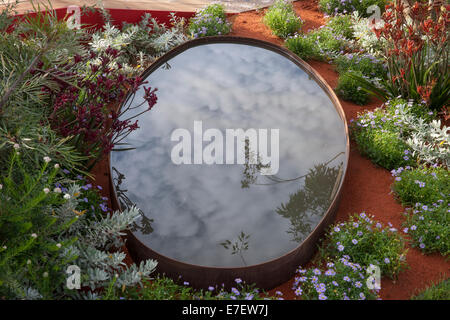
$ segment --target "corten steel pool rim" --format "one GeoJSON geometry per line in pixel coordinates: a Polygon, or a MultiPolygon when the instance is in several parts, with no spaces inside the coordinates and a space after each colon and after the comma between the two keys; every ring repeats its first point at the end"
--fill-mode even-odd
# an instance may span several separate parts
{"type": "MultiPolygon", "coordinates": [[[[317,72],[303,60],[287,49],[265,41],[248,38],[229,36],[221,36],[217,37],[205,37],[189,41],[173,49],[155,61],[141,76],[144,79],[162,65],[172,58],[190,48],[202,45],[224,43],[250,45],[270,50],[283,56],[293,62],[314,79],[329,97],[344,124],[344,128],[346,136],[346,143],[345,158],[338,188],[330,205],[320,221],[308,236],[297,247],[277,258],[258,264],[241,267],[216,267],[190,264],[167,257],[155,251],[139,240],[131,231],[127,231],[127,248],[134,261],[140,261],[148,259],[155,259],[158,263],[157,272],[168,276],[176,280],[181,276],[183,281],[188,281],[191,286],[198,288],[224,284],[227,289],[235,284],[233,279],[240,278],[249,284],[255,283],[258,288],[269,290],[291,279],[299,265],[303,265],[311,259],[316,250],[316,243],[324,233],[326,228],[334,221],[340,200],[343,184],[345,180],[348,165],[350,149],[348,127],[343,108],[333,90],[317,72]]],[[[113,210],[121,210],[113,182],[111,162],[109,154],[109,178],[113,210]]],[[[124,106],[132,95],[128,94],[123,104],[124,106]]]]}

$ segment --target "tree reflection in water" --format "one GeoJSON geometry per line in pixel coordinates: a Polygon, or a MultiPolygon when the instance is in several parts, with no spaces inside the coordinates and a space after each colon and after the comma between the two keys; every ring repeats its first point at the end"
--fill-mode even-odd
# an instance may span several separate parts
{"type": "Polygon", "coordinates": [[[248,188],[252,185],[257,186],[265,186],[283,183],[293,182],[305,178],[304,186],[298,190],[295,194],[290,194],[288,203],[282,203],[276,210],[277,214],[290,220],[291,226],[287,233],[292,234],[292,241],[301,242],[310,234],[313,228],[328,209],[331,202],[337,190],[343,170],[343,161],[336,166],[331,167],[329,164],[345,153],[341,152],[325,163],[319,164],[310,169],[308,173],[301,176],[289,179],[284,179],[274,175],[260,175],[260,170],[265,166],[259,163],[259,156],[257,165],[250,164],[246,152],[246,163],[244,164],[243,179],[241,182],[242,188],[248,188]],[[259,177],[269,181],[265,183],[258,182],[259,177]]]}
{"type": "Polygon", "coordinates": [[[257,177],[263,168],[269,168],[271,164],[262,164],[260,158],[259,154],[257,154],[253,151],[250,150],[249,138],[245,138],[245,159],[243,175],[245,177],[241,181],[241,188],[249,188],[251,184],[256,184],[257,177]],[[251,158],[254,161],[250,161],[251,158]]]}
{"type": "MultiPolygon", "coordinates": [[[[128,190],[120,188],[124,180],[126,179],[125,176],[114,167],[112,167],[113,173],[113,182],[115,189],[116,194],[119,204],[122,209],[129,208],[136,205],[130,200],[126,194],[128,190]]],[[[152,224],[154,220],[147,217],[140,208],[139,211],[141,218],[138,222],[133,222],[132,226],[131,226],[130,230],[134,232],[139,231],[143,234],[148,234],[152,233],[154,229],[151,224],[152,224]]]]}
{"type": "Polygon", "coordinates": [[[284,203],[276,209],[277,214],[290,220],[291,226],[287,232],[292,235],[292,240],[296,242],[302,242],[311,232],[313,228],[328,209],[337,188],[335,186],[339,184],[340,180],[338,176],[340,175],[343,167],[342,161],[338,166],[330,167],[325,164],[320,164],[311,169],[305,177],[305,182],[303,187],[298,190],[295,194],[291,194],[287,203],[284,203]]]}
{"type": "MultiPolygon", "coordinates": [[[[275,212],[283,218],[289,219],[291,225],[286,232],[292,236],[292,241],[300,243],[308,236],[324,214],[328,209],[338,188],[343,172],[343,161],[335,166],[328,165],[338,158],[343,152],[339,153],[327,162],[316,165],[305,174],[301,176],[290,179],[285,179],[272,174],[272,176],[260,174],[262,168],[266,168],[268,165],[261,164],[258,156],[256,164],[251,164],[249,160],[251,155],[246,148],[246,163],[244,164],[243,179],[241,182],[241,188],[250,188],[250,186],[265,186],[283,183],[296,183],[299,179],[304,179],[304,185],[293,194],[289,195],[289,200],[275,209],[275,212]]],[[[250,235],[241,231],[236,240],[226,240],[218,244],[227,250],[230,250],[231,255],[239,255],[244,265],[247,265],[244,256],[245,252],[249,249],[249,241],[250,235]]],[[[115,190],[121,208],[128,208],[135,205],[128,197],[126,189],[122,189],[125,176],[114,167],[112,167],[115,190]]],[[[142,210],[139,210],[141,217],[138,221],[134,223],[131,229],[133,232],[139,231],[143,234],[149,234],[153,232],[152,224],[154,220],[147,217],[142,210]]]]}

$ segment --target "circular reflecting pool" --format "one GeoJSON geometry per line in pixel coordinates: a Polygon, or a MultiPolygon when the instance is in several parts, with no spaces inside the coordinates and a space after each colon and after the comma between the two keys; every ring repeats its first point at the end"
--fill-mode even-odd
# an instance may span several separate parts
{"type": "MultiPolygon", "coordinates": [[[[160,60],[145,73],[147,85],[157,89],[158,102],[151,111],[138,116],[140,128],[123,140],[134,150],[111,152],[111,164],[116,195],[122,208],[134,204],[140,208],[142,215],[133,229],[135,240],[162,256],[187,264],[209,267],[231,268],[252,266],[275,260],[295,250],[317,227],[335,200],[344,176],[348,154],[348,140],[345,121],[342,117],[340,106],[333,104],[333,95],[301,62],[270,45],[229,40],[229,41],[198,42],[181,48],[160,60]]],[[[143,102],[144,89],[140,88],[132,103],[136,105],[143,102]]]]}

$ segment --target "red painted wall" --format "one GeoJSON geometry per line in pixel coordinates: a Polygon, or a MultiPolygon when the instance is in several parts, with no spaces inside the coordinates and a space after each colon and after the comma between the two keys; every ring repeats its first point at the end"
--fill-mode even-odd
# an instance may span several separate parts
{"type": "MultiPolygon", "coordinates": [[[[135,23],[139,22],[145,13],[149,13],[160,23],[164,23],[168,26],[170,26],[170,19],[169,15],[172,11],[139,10],[122,9],[108,9],[111,15],[112,20],[116,26],[121,27],[122,22],[135,23]]],[[[92,26],[95,28],[100,28],[103,24],[103,20],[99,12],[92,13],[81,14],[81,25],[92,26]]],[[[67,12],[67,8],[62,8],[58,9],[53,9],[58,19],[62,19],[66,16],[67,12]]],[[[191,18],[195,13],[193,12],[175,12],[177,17],[183,17],[187,19],[191,18]]],[[[16,15],[18,19],[24,18],[27,14],[16,15]]],[[[32,16],[36,15],[36,13],[29,13],[28,15],[32,16]]]]}

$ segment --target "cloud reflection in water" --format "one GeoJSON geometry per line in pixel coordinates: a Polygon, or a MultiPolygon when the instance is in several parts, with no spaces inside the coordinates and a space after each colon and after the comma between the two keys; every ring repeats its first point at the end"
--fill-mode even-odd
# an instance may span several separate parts
{"type": "MultiPolygon", "coordinates": [[[[248,249],[244,252],[247,265],[260,263],[279,257],[293,249],[306,237],[308,233],[292,235],[292,209],[288,215],[280,214],[279,209],[304,187],[304,179],[266,185],[252,185],[248,188],[241,188],[242,174],[244,169],[242,165],[173,165],[170,157],[171,149],[176,143],[169,138],[175,128],[185,128],[192,132],[194,121],[203,121],[203,133],[207,128],[230,129],[280,129],[280,167],[277,177],[288,180],[306,174],[317,165],[323,164],[341,153],[329,167],[338,166],[345,158],[346,135],[343,123],[329,98],[316,82],[291,61],[276,53],[262,48],[238,44],[210,44],[191,48],[169,60],[170,69],[159,68],[148,77],[149,85],[157,88],[158,102],[152,110],[139,118],[140,129],[132,133],[126,140],[137,150],[111,153],[112,166],[125,176],[123,189],[128,189],[127,195],[152,221],[153,232],[147,234],[137,231],[136,235],[154,250],[171,258],[194,264],[225,267],[242,266],[242,258],[232,255],[219,244],[228,239],[235,239],[240,232],[250,235],[248,249]]],[[[308,205],[302,214],[312,230],[320,219],[308,205]]],[[[134,103],[139,103],[143,92],[142,88],[138,93],[134,103]]],[[[326,208],[330,203],[321,203],[320,207],[326,208]]]]}

